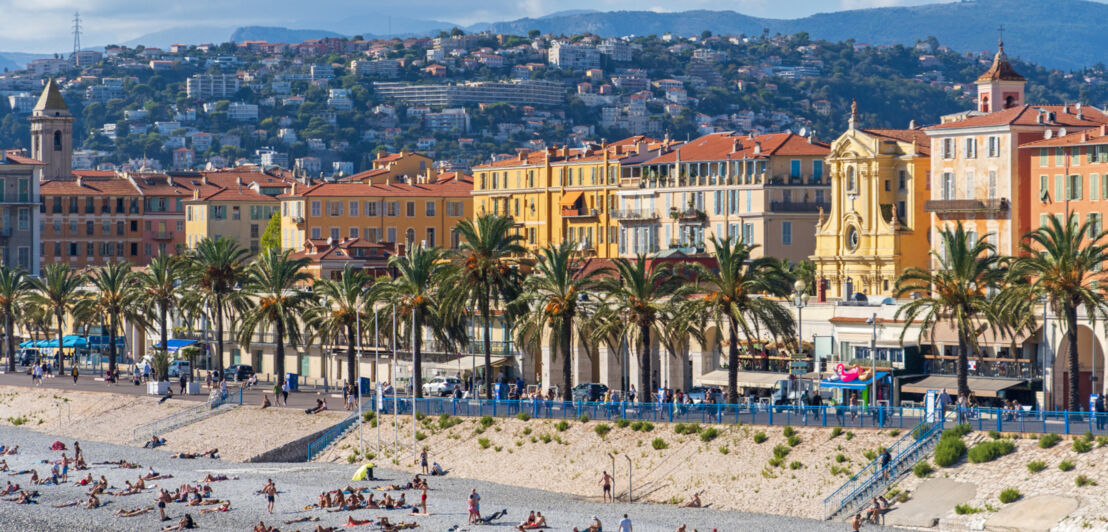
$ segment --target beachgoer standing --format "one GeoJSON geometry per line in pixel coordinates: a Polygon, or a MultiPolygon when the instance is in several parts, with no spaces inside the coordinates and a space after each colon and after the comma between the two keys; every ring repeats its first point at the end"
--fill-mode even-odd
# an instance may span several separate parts
{"type": "Polygon", "coordinates": [[[480,497],[475,488],[473,488],[468,498],[469,524],[475,524],[480,517],[479,504],[480,497]]]}
{"type": "Polygon", "coordinates": [[[618,522],[617,532],[633,532],[633,527],[631,521],[628,516],[628,514],[624,514],[622,519],[618,522]]]}
{"type": "Polygon", "coordinates": [[[605,469],[602,474],[602,478],[600,482],[602,489],[602,502],[607,502],[609,503],[614,502],[611,489],[612,487],[612,478],[605,469]]]}
{"type": "Polygon", "coordinates": [[[852,532],[856,532],[860,531],[863,521],[860,513],[855,515],[851,522],[852,532]]]}
{"type": "Polygon", "coordinates": [[[882,472],[882,479],[887,478],[888,474],[887,467],[891,460],[891,456],[887,448],[882,450],[880,457],[880,464],[882,472]]]}
{"type": "Polygon", "coordinates": [[[420,505],[421,503],[422,512],[424,515],[428,515],[427,504],[427,498],[428,488],[425,482],[423,486],[421,494],[421,500],[420,505]]]}
{"type": "Polygon", "coordinates": [[[187,376],[185,373],[181,372],[179,376],[179,390],[180,388],[179,394],[184,395],[185,394],[187,382],[187,376]]]}
{"type": "Polygon", "coordinates": [[[281,389],[282,399],[283,405],[287,407],[287,400],[290,389],[289,383],[287,380],[282,384],[281,389]]]}
{"type": "Polygon", "coordinates": [[[428,475],[429,473],[428,454],[427,449],[425,446],[420,453],[420,464],[424,475],[428,475]]]}
{"type": "Polygon", "coordinates": [[[275,485],[272,479],[267,479],[267,482],[260,492],[266,496],[268,513],[272,514],[274,506],[275,499],[277,492],[275,485]]]}

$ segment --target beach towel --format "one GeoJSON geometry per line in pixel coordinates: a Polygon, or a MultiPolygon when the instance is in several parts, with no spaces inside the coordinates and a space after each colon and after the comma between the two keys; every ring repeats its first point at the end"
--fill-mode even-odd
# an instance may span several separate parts
{"type": "Polygon", "coordinates": [[[62,451],[67,450],[65,444],[59,441],[55,441],[51,446],[51,450],[58,451],[62,451]]]}

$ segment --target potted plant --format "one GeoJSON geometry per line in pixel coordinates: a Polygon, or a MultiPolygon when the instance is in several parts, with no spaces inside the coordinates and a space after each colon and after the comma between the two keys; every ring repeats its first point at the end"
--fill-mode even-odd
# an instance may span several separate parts
{"type": "Polygon", "coordinates": [[[158,349],[154,349],[151,357],[155,379],[147,383],[148,390],[148,394],[153,395],[165,395],[170,388],[171,384],[169,381],[168,370],[170,362],[170,357],[168,352],[158,349]]]}

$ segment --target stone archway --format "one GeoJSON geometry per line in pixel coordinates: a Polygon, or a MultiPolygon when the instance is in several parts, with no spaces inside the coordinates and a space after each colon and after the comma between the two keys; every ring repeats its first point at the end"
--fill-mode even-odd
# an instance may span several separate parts
{"type": "MultiPolygon", "coordinates": [[[[1077,337],[1078,353],[1078,380],[1079,404],[1087,406],[1089,393],[1094,393],[1094,385],[1090,378],[1094,373],[1097,375],[1096,388],[1103,394],[1103,377],[1105,373],[1105,361],[1103,343],[1092,328],[1086,325],[1079,325],[1077,337]]],[[[1052,365],[1052,373],[1053,407],[1060,409],[1065,409],[1069,391],[1068,371],[1069,346],[1064,333],[1059,332],[1055,341],[1057,354],[1052,365]]]]}

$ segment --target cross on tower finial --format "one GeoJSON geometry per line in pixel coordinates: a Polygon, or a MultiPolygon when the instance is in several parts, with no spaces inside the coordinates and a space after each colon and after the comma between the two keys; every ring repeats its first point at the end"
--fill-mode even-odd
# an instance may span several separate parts
{"type": "Polygon", "coordinates": [[[1004,41],[1003,37],[1005,29],[1004,24],[1000,24],[997,30],[999,34],[998,41],[999,47],[1003,49],[1003,43],[1004,41]]]}

